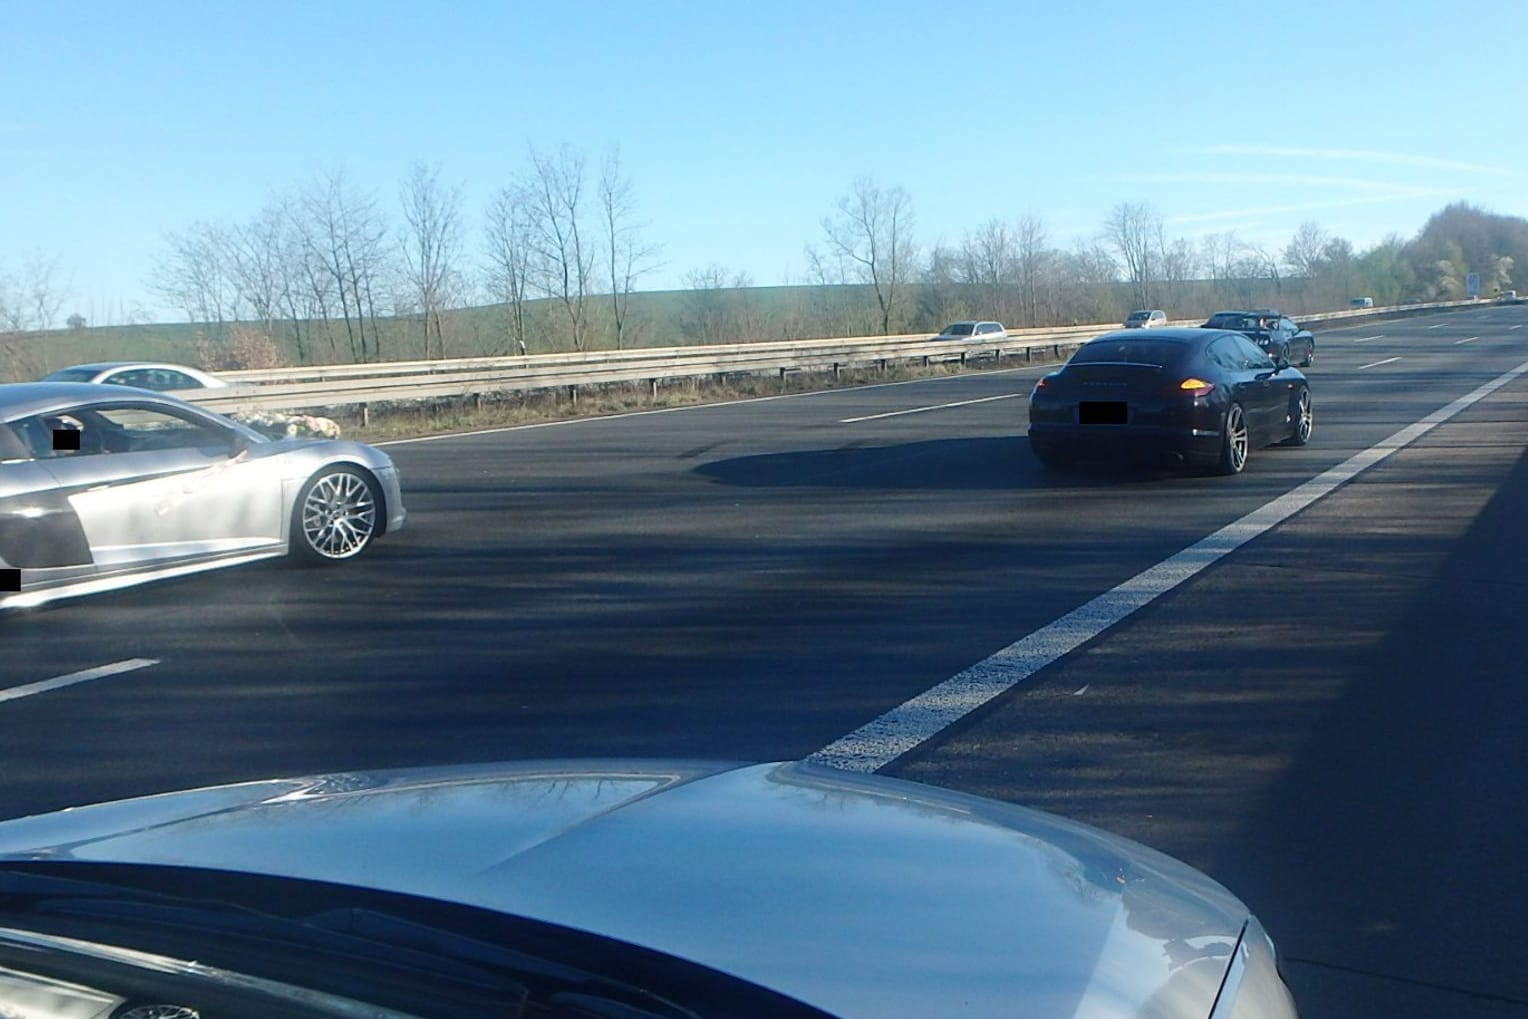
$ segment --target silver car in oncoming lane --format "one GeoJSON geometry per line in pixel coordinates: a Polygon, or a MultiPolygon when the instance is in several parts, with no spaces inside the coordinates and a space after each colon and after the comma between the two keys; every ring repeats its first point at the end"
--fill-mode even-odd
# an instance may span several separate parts
{"type": "Polygon", "coordinates": [[[405,518],[397,471],[386,454],[360,443],[339,440],[271,439],[226,418],[162,393],[84,383],[20,383],[0,385],[0,608],[17,607],[281,555],[315,563],[338,563],[362,554],[379,535],[401,528],[405,518]]]}
{"type": "MultiPolygon", "coordinates": [[[[1210,878],[1143,846],[1051,815],[930,786],[815,765],[596,760],[524,762],[273,780],[165,794],[0,823],[0,966],[8,935],[27,937],[18,969],[63,974],[105,997],[137,975],[136,996],[213,1017],[213,993],[233,984],[158,977],[97,963],[103,942],[124,952],[197,953],[158,961],[158,972],[195,978],[182,960],[194,957],[200,973],[251,973],[310,994],[363,958],[397,961],[379,974],[326,988],[376,1008],[399,1006],[376,995],[412,992],[410,1015],[476,1016],[448,993],[464,962],[488,967],[479,983],[530,973],[529,995],[492,1015],[857,1017],[1054,1016],[1129,1019],[1292,1019],[1296,1014],[1268,937],[1246,906],[1210,878]],[[581,969],[577,1001],[547,977],[581,969]],[[166,948],[162,925],[196,925],[166,948]],[[728,982],[694,1001],[705,972],[728,982]],[[348,935],[332,962],[323,950],[337,932],[348,935]],[[766,991],[804,1004],[759,999],[766,991]]],[[[351,1002],[346,1015],[380,1014],[351,1002]]]]}

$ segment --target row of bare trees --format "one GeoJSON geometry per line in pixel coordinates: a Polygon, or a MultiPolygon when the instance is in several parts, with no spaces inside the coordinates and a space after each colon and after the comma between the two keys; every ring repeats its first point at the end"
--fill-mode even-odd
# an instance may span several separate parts
{"type": "Polygon", "coordinates": [[[626,347],[630,318],[630,298],[639,280],[657,269],[661,246],[645,241],[632,182],[622,169],[618,148],[606,152],[597,177],[592,179],[583,153],[566,144],[554,154],[530,148],[528,168],[496,193],[489,207],[485,226],[486,280],[489,296],[506,308],[510,339],[521,352],[527,349],[533,322],[531,302],[548,302],[555,306],[574,350],[585,350],[590,342],[592,303],[602,297],[607,301],[614,348],[626,347]]]}
{"type": "Polygon", "coordinates": [[[1011,325],[1032,326],[1110,320],[1133,308],[1164,307],[1174,317],[1194,317],[1221,304],[1247,306],[1278,303],[1294,314],[1343,306],[1354,296],[1368,296],[1381,304],[1466,297],[1466,279],[1474,272],[1486,297],[1510,287],[1514,267],[1528,257],[1528,222],[1459,205],[1447,207],[1410,243],[1393,235],[1363,253],[1313,222],[1302,223],[1284,247],[1275,250],[1227,231],[1192,239],[1169,237],[1163,218],[1145,201],[1116,204],[1093,237],[1064,250],[1049,245],[1046,225],[1035,215],[989,221],[953,245],[936,245],[920,260],[913,237],[914,209],[907,193],[861,177],[822,222],[823,246],[806,248],[811,282],[819,284],[861,283],[869,292],[854,309],[826,298],[822,323],[837,332],[923,330],[959,316],[997,318],[1011,325]]]}
{"type": "Polygon", "coordinates": [[[439,168],[416,162],[399,183],[396,219],[390,216],[377,196],[361,189],[341,171],[326,174],[276,197],[251,219],[239,225],[201,222],[169,234],[150,281],[154,292],[220,337],[231,322],[251,322],[288,343],[299,361],[346,356],[355,362],[410,356],[432,358],[448,356],[446,314],[485,297],[506,309],[501,349],[526,349],[533,335],[550,327],[543,305],[555,304],[567,343],[580,351],[590,343],[592,302],[606,296],[615,346],[623,346],[629,326],[630,297],[640,279],[655,268],[658,248],[644,240],[633,187],[614,148],[606,154],[597,179],[591,180],[583,154],[566,145],[555,153],[529,148],[526,168],[496,192],[485,216],[481,265],[471,262],[461,186],[443,182],[439,168]]]}
{"type": "MultiPolygon", "coordinates": [[[[218,341],[229,338],[234,322],[254,327],[300,361],[399,358],[614,346],[680,334],[696,342],[917,331],[963,317],[996,318],[1014,327],[1109,321],[1136,307],[1163,307],[1171,317],[1192,317],[1218,306],[1278,304],[1295,314],[1343,305],[1355,295],[1380,303],[1463,296],[1469,274],[1478,274],[1485,295],[1510,286],[1514,266],[1528,258],[1528,221],[1450,205],[1412,242],[1392,237],[1364,252],[1308,221],[1278,250],[1224,232],[1198,238],[1170,237],[1163,218],[1146,202],[1119,203],[1091,237],[1061,248],[1038,215],[990,219],[955,242],[919,247],[914,202],[907,190],[862,175],[832,204],[806,254],[808,291],[803,295],[771,301],[748,274],[716,263],[683,276],[689,292],[664,310],[633,315],[637,285],[657,270],[662,248],[648,240],[633,186],[614,147],[593,167],[582,151],[567,145],[551,151],[528,146],[524,164],[491,195],[477,241],[465,217],[463,187],[444,181],[439,168],[416,162],[399,180],[394,207],[338,170],[289,188],[241,224],[198,222],[167,235],[152,276],[152,288],[218,341]],[[491,305],[465,326],[464,307],[491,305]]],[[[51,328],[65,303],[56,261],[39,257],[8,276],[0,265],[0,332],[51,328]]]]}

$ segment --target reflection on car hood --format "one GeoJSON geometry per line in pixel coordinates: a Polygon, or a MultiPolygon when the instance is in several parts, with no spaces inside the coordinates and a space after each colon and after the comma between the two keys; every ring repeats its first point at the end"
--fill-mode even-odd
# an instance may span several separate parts
{"type": "Polygon", "coordinates": [[[843,1016],[1009,1015],[1018,1000],[1033,1015],[1208,1015],[1247,912],[1217,883],[1154,851],[1050,815],[906,782],[798,764],[738,766],[681,762],[529,762],[525,763],[273,781],[162,795],[0,823],[0,858],[175,864],[326,880],[480,905],[606,934],[716,967],[843,1016]]]}

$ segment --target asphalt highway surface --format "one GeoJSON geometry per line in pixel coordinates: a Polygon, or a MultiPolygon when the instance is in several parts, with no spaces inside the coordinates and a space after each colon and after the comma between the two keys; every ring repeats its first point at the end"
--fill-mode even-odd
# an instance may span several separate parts
{"type": "Polygon", "coordinates": [[[326,570],[260,563],[0,618],[0,818],[198,785],[296,774],[505,759],[617,756],[784,760],[831,752],[858,731],[858,766],[1056,811],[1142,841],[1209,872],[1248,902],[1278,942],[1303,1015],[1528,1017],[1528,692],[1528,307],[1492,307],[1321,330],[1311,379],[1316,431],[1309,447],[1253,450],[1246,473],[1229,479],[1087,466],[1061,475],[1043,470],[1026,448],[1026,398],[1040,367],[395,443],[410,521],[357,562],[326,570]],[[957,719],[924,710],[920,694],[972,674],[998,683],[957,719]],[[1064,618],[1090,621],[1077,643],[1030,655],[1064,618]],[[1226,532],[1237,540],[1185,570],[1158,566],[1226,532]],[[1145,599],[1129,596],[1141,576],[1171,576],[1145,599]]]}

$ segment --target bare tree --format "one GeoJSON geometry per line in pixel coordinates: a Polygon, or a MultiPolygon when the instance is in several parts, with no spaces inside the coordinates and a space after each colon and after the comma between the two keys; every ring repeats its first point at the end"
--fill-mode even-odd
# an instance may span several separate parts
{"type": "Polygon", "coordinates": [[[1058,315],[1075,324],[1104,321],[1118,312],[1116,291],[1119,277],[1119,267],[1108,247],[1101,240],[1088,244],[1078,240],[1074,250],[1063,255],[1057,268],[1058,315]]]}
{"type": "Polygon", "coordinates": [[[967,234],[962,246],[959,264],[961,281],[973,290],[979,303],[978,316],[986,318],[997,318],[1012,322],[1018,321],[1010,312],[1015,310],[1006,297],[1015,290],[1018,260],[1013,229],[1001,219],[993,218],[973,233],[967,234]]]}
{"type": "Polygon", "coordinates": [[[638,234],[642,224],[633,223],[636,207],[631,181],[622,174],[618,148],[612,147],[606,154],[599,183],[599,198],[609,274],[611,308],[616,350],[623,349],[627,324],[630,294],[637,280],[655,269],[660,246],[644,243],[638,234]]]}
{"type": "Polygon", "coordinates": [[[58,281],[59,263],[57,258],[44,255],[40,252],[31,255],[14,276],[0,272],[0,328],[15,331],[39,330],[52,328],[67,298],[69,288],[58,281]]]}
{"type": "Polygon", "coordinates": [[[1233,230],[1228,232],[1206,235],[1203,240],[1203,260],[1211,279],[1217,290],[1222,290],[1230,287],[1235,277],[1236,266],[1242,257],[1246,246],[1233,230]]]}
{"type": "MultiPolygon", "coordinates": [[[[278,202],[271,202],[246,224],[227,233],[228,271],[241,302],[248,305],[268,339],[275,340],[275,323],[282,314],[282,296],[287,284],[284,251],[288,226],[283,207],[278,202]]],[[[303,348],[299,339],[298,347],[300,356],[303,348]]]]}
{"type": "Polygon", "coordinates": [[[381,358],[380,332],[377,309],[377,293],[388,269],[383,251],[388,228],[373,196],[358,193],[339,170],[312,183],[301,192],[293,210],[298,217],[295,224],[309,255],[333,284],[332,290],[339,303],[352,358],[362,362],[381,358]]]}
{"type": "Polygon", "coordinates": [[[433,333],[435,355],[444,359],[445,349],[442,325],[442,312],[452,298],[459,281],[457,261],[461,244],[461,187],[443,188],[439,181],[439,170],[416,161],[410,168],[400,190],[405,226],[401,239],[404,272],[423,319],[423,356],[427,359],[432,356],[431,338],[433,333]]]}
{"type": "Polygon", "coordinates": [[[806,277],[813,290],[811,300],[819,327],[813,331],[831,336],[866,334],[873,328],[878,315],[876,306],[867,300],[862,300],[858,284],[860,267],[841,251],[830,248],[822,252],[808,244],[804,252],[807,263],[806,277]]]}
{"type": "MultiPolygon", "coordinates": [[[[851,267],[857,280],[872,285],[879,312],[879,329],[887,335],[905,297],[904,289],[915,272],[916,248],[912,235],[915,219],[910,196],[901,188],[882,189],[867,175],[854,180],[850,193],[837,200],[835,213],[821,221],[827,245],[827,259],[842,268],[851,267]]],[[[820,267],[824,260],[809,249],[809,260],[820,267]]]]}
{"type": "Polygon", "coordinates": [[[555,156],[542,153],[532,147],[529,152],[532,171],[526,186],[531,259],[529,278],[533,287],[547,298],[559,301],[567,315],[573,349],[585,350],[588,330],[587,303],[593,272],[595,249],[586,224],[585,173],[584,156],[565,144],[555,156]]]}
{"type": "Polygon", "coordinates": [[[1152,301],[1152,285],[1157,276],[1156,255],[1164,247],[1163,226],[1161,219],[1147,203],[1120,203],[1114,207],[1104,225],[1104,237],[1124,267],[1136,308],[1150,308],[1152,301]]]}
{"type": "Polygon", "coordinates": [[[1040,282],[1046,271],[1048,263],[1053,261],[1047,248],[1048,235],[1042,220],[1030,213],[1019,218],[1015,225],[1015,247],[1016,269],[1024,307],[1027,317],[1022,316],[1019,324],[1035,326],[1040,324],[1039,303],[1040,282]]]}
{"type": "Polygon", "coordinates": [[[485,234],[488,262],[485,272],[487,287],[492,297],[509,308],[508,338],[520,354],[528,350],[527,314],[532,260],[530,207],[531,195],[520,185],[511,185],[500,189],[490,206],[486,217],[485,234]]]}
{"type": "Polygon", "coordinates": [[[914,319],[931,329],[940,329],[944,323],[971,316],[971,312],[968,296],[961,282],[962,266],[962,252],[937,242],[928,252],[919,280],[914,308],[914,319]]]}
{"type": "Polygon", "coordinates": [[[706,344],[730,342],[757,337],[762,330],[762,324],[745,291],[754,285],[751,277],[744,271],[733,271],[717,262],[687,273],[685,279],[687,289],[679,326],[685,335],[697,343],[706,344]]]}
{"type": "Polygon", "coordinates": [[[1185,238],[1178,238],[1169,244],[1165,244],[1158,255],[1160,274],[1166,293],[1161,299],[1164,307],[1171,307],[1181,300],[1185,286],[1191,281],[1200,278],[1200,259],[1192,242],[1185,238]]]}
{"type": "Polygon", "coordinates": [[[1332,238],[1314,221],[1306,221],[1300,225],[1283,252],[1283,259],[1293,275],[1312,279],[1318,277],[1323,257],[1323,250],[1332,238]]]}
{"type": "Polygon", "coordinates": [[[224,227],[199,220],[181,232],[171,232],[166,235],[167,251],[158,256],[151,271],[150,290],[182,309],[189,321],[205,324],[217,336],[221,336],[225,323],[237,317],[239,297],[234,277],[229,233],[224,227]]]}

